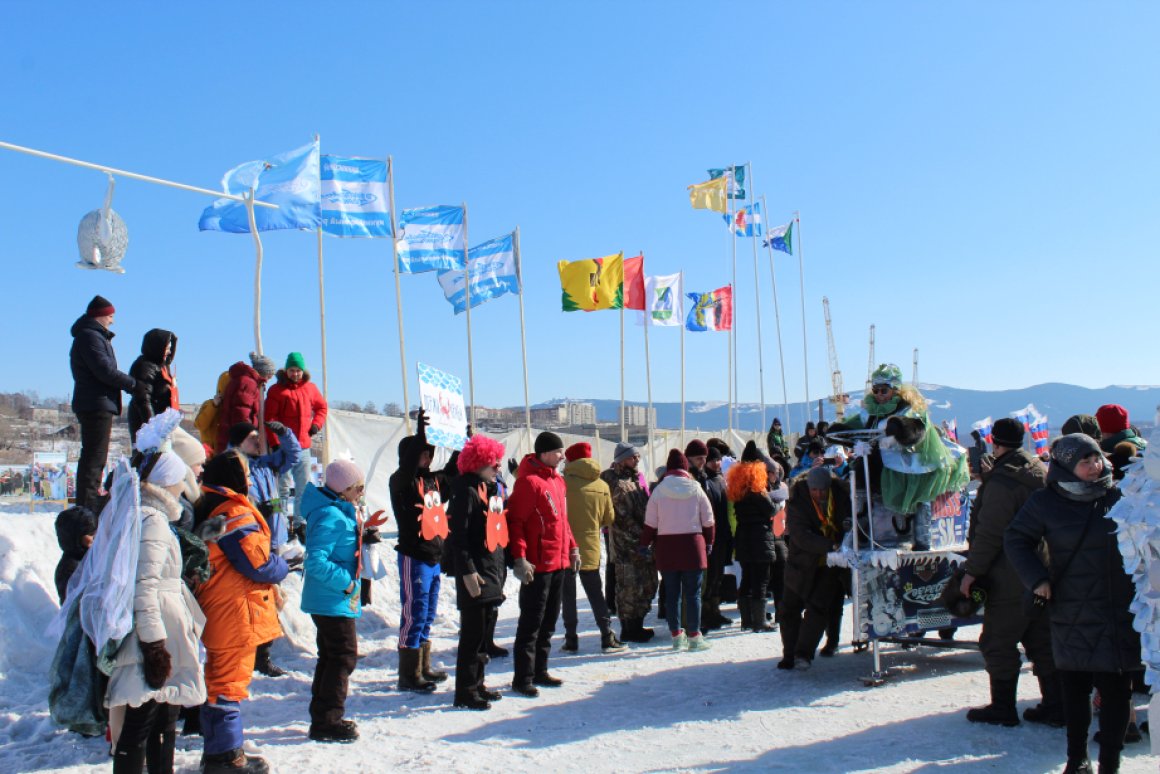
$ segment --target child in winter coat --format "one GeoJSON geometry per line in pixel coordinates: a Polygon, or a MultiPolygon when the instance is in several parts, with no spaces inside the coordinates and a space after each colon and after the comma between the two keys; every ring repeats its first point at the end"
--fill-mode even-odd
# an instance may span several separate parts
{"type": "Polygon", "coordinates": [[[55,527],[59,545],[63,553],[56,568],[54,578],[59,600],[63,606],[67,591],[68,582],[87,552],[97,530],[97,518],[86,506],[76,506],[63,511],[57,516],[55,527]]]}

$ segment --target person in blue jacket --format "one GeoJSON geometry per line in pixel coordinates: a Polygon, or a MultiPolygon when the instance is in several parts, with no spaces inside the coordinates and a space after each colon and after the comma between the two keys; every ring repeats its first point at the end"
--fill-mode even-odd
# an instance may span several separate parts
{"type": "Polygon", "coordinates": [[[317,629],[318,660],[314,674],[309,709],[311,720],[309,738],[321,742],[351,742],[359,738],[355,721],[343,718],[350,676],[356,665],[358,655],[356,621],[361,615],[359,558],[361,549],[361,530],[355,506],[364,493],[364,475],[353,462],[341,459],[328,464],[325,473],[325,485],[320,488],[308,483],[302,498],[307,534],[301,609],[311,615],[317,629]]]}

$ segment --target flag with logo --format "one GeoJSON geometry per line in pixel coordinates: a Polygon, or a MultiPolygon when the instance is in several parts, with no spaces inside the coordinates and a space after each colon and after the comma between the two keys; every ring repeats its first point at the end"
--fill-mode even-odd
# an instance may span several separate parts
{"type": "Polygon", "coordinates": [[[768,239],[763,242],[763,246],[770,247],[781,251],[793,255],[792,238],[793,221],[783,226],[774,227],[768,230],[768,239]]]}
{"type": "Polygon", "coordinates": [[[694,209],[707,209],[721,213],[725,213],[729,210],[726,198],[726,187],[727,181],[724,177],[718,179],[688,186],[691,204],[694,209]]]}
{"type": "Polygon", "coordinates": [[[643,272],[643,255],[624,259],[624,301],[623,305],[625,309],[645,311],[646,307],[645,280],[643,272]]]}
{"type": "Polygon", "coordinates": [[[442,205],[402,210],[399,220],[400,231],[397,249],[400,272],[413,273],[443,270],[463,270],[465,261],[463,228],[464,222],[464,208],[460,206],[449,206],[442,205]]]}
{"type": "Polygon", "coordinates": [[[692,304],[686,322],[686,329],[693,332],[714,331],[726,331],[731,329],[733,324],[733,292],[731,286],[726,286],[707,293],[686,293],[692,304]]]}
{"type": "Polygon", "coordinates": [[[483,303],[506,294],[516,294],[520,292],[513,232],[470,248],[468,252],[468,271],[439,271],[437,278],[448,301],[453,307],[456,315],[466,311],[465,276],[470,275],[470,302],[473,309],[483,303]]]}
{"type": "Polygon", "coordinates": [[[644,280],[648,319],[654,326],[680,326],[683,320],[681,284],[682,274],[677,273],[668,275],[647,276],[644,280]]]}
{"type": "Polygon", "coordinates": [[[731,167],[711,169],[707,170],[711,179],[725,178],[727,182],[728,199],[746,199],[745,180],[745,175],[746,169],[745,165],[736,165],[731,167]]]}
{"type": "Polygon", "coordinates": [[[563,311],[591,311],[622,308],[624,299],[624,261],[622,252],[598,258],[570,261],[562,260],[557,263],[561,283],[563,311]]]}
{"type": "Polygon", "coordinates": [[[387,179],[387,164],[384,160],[323,155],[321,159],[321,223],[323,232],[340,237],[390,237],[391,233],[387,179]]]}
{"type": "Polygon", "coordinates": [[[722,215],[725,222],[731,226],[735,235],[741,237],[761,237],[764,233],[760,203],[756,202],[748,206],[742,207],[730,216],[729,214],[722,215]]]}
{"type": "MultiPolygon", "coordinates": [[[[253,190],[255,200],[277,205],[277,209],[265,207],[254,207],[255,224],[259,232],[286,229],[316,230],[320,224],[320,158],[318,141],[264,160],[248,161],[228,171],[221,181],[225,193],[237,196],[247,195],[253,190]]],[[[218,199],[203,211],[198,226],[201,231],[213,230],[231,233],[250,233],[249,217],[245,203],[229,199],[218,199]]]]}
{"type": "Polygon", "coordinates": [[[981,420],[972,423],[972,430],[977,431],[982,439],[988,443],[993,443],[992,430],[993,422],[992,417],[989,416],[981,420]]]}

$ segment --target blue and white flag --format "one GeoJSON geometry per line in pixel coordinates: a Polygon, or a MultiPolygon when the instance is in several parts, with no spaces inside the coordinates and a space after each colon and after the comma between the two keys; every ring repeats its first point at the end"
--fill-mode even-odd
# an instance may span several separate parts
{"type": "MultiPolygon", "coordinates": [[[[320,166],[319,143],[313,142],[300,148],[262,160],[247,162],[227,172],[222,181],[224,192],[239,196],[254,190],[255,200],[278,205],[278,209],[259,207],[253,208],[257,231],[288,229],[316,230],[320,224],[320,166]]],[[[214,230],[232,233],[251,233],[245,203],[228,199],[219,199],[203,211],[198,230],[214,230]]]]}
{"type": "Polygon", "coordinates": [[[415,273],[437,270],[464,270],[465,263],[463,230],[464,222],[464,208],[460,206],[445,206],[442,205],[402,210],[399,225],[400,231],[397,250],[400,272],[415,273]]]}
{"type": "Polygon", "coordinates": [[[468,253],[468,271],[440,271],[437,277],[447,299],[457,315],[466,311],[465,275],[470,274],[470,303],[472,309],[487,301],[509,293],[517,295],[520,291],[517,267],[513,243],[514,233],[488,241],[470,249],[468,253]]]}
{"type": "Polygon", "coordinates": [[[764,233],[764,229],[760,203],[756,202],[748,206],[741,208],[731,215],[727,214],[722,216],[728,226],[732,222],[732,228],[736,236],[743,237],[761,237],[764,233]]]}
{"type": "Polygon", "coordinates": [[[768,230],[768,239],[763,242],[763,246],[771,247],[789,254],[793,255],[792,237],[793,221],[785,225],[772,228],[768,230]]]}
{"type": "Polygon", "coordinates": [[[326,233],[342,237],[390,237],[391,233],[386,162],[382,160],[324,155],[321,159],[321,229],[326,233]]]}

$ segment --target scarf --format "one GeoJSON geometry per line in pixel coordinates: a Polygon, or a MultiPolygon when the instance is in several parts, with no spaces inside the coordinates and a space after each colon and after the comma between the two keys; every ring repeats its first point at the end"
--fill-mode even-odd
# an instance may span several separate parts
{"type": "Polygon", "coordinates": [[[898,410],[901,396],[896,395],[890,400],[885,403],[878,403],[871,394],[863,398],[863,407],[870,416],[877,417],[889,416],[898,410]]]}

